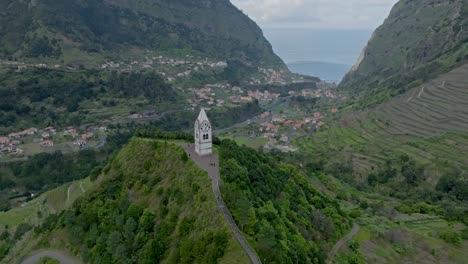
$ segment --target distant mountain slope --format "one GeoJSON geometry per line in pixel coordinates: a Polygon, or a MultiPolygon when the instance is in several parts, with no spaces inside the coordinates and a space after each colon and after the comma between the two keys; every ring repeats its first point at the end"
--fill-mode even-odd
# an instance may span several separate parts
{"type": "Polygon", "coordinates": [[[116,0],[85,0],[81,1],[67,0],[60,1],[46,0],[37,1],[33,0],[18,1],[14,0],[0,0],[0,55],[15,58],[48,57],[60,60],[74,57],[75,61],[84,60],[88,62],[101,56],[122,56],[128,54],[141,54],[145,51],[183,55],[190,54],[227,60],[232,59],[239,60],[247,64],[285,68],[283,62],[273,53],[272,48],[257,25],[227,0],[188,1],[184,0],[146,0],[138,1],[116,0]]]}
{"type": "MultiPolygon", "coordinates": [[[[466,171],[468,167],[468,104],[468,82],[466,76],[468,72],[468,1],[455,0],[451,1],[402,1],[398,2],[385,22],[374,34],[360,60],[347,75],[339,87],[353,97],[350,104],[338,119],[327,128],[318,131],[310,137],[299,139],[297,143],[310,155],[309,159],[319,159],[325,171],[360,189],[398,199],[409,204],[423,201],[438,206],[442,209],[438,214],[443,214],[447,220],[468,223],[467,214],[468,189],[466,171]]],[[[413,211],[400,209],[404,214],[413,211]]]]}
{"type": "Polygon", "coordinates": [[[341,89],[352,91],[358,98],[365,97],[367,101],[362,103],[367,105],[384,101],[391,96],[405,92],[408,88],[416,86],[427,80],[434,78],[438,74],[444,73],[468,61],[468,2],[464,0],[422,0],[410,1],[402,0],[397,3],[382,26],[376,30],[358,62],[348,74],[340,85],[341,89]]]}
{"type": "Polygon", "coordinates": [[[298,62],[288,63],[287,65],[290,70],[295,73],[308,75],[311,76],[317,76],[321,79],[327,81],[332,81],[338,83],[340,82],[350,68],[351,66],[343,64],[313,61],[306,61],[302,62],[298,62]]]}
{"type": "Polygon", "coordinates": [[[43,237],[45,241],[53,241],[50,246],[61,248],[65,246],[80,255],[85,262],[96,263],[247,263],[248,259],[240,246],[234,238],[216,204],[214,195],[211,190],[211,182],[207,175],[193,162],[188,157],[182,148],[172,143],[134,138],[130,142],[103,171],[102,182],[97,190],[76,202],[73,208],[56,217],[49,218],[42,227],[37,230],[43,237]]]}

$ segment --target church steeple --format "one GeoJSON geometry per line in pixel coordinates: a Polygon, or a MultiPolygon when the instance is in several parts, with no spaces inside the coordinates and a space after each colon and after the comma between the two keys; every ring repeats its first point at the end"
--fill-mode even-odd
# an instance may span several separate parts
{"type": "Polygon", "coordinates": [[[211,124],[204,109],[202,108],[196,121],[195,122],[194,128],[195,150],[198,155],[208,155],[212,154],[212,129],[211,124]]]}
{"type": "Polygon", "coordinates": [[[205,108],[201,108],[201,110],[198,116],[197,120],[200,124],[204,122],[205,121],[209,123],[210,123],[210,122],[204,109],[205,108]]]}

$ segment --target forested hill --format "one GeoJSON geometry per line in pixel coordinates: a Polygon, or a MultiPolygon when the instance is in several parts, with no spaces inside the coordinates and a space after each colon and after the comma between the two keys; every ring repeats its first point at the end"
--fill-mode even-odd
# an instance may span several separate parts
{"type": "Polygon", "coordinates": [[[98,189],[74,204],[73,208],[59,215],[49,217],[41,227],[36,229],[36,233],[44,242],[48,241],[49,247],[67,248],[72,252],[77,252],[85,263],[248,263],[248,258],[233,236],[216,204],[209,177],[191,161],[183,149],[173,143],[133,138],[120,152],[112,162],[103,169],[98,189]]]}
{"type": "Polygon", "coordinates": [[[139,1],[117,0],[85,0],[81,1],[69,0],[56,1],[52,0],[26,0],[22,1],[12,0],[0,0],[0,56],[19,59],[40,57],[61,60],[69,60],[71,56],[77,60],[92,62],[101,56],[117,57],[132,54],[141,54],[147,51],[184,55],[190,54],[226,60],[235,59],[249,65],[274,67],[285,69],[284,63],[273,53],[272,48],[257,25],[227,0],[206,0],[202,1],[182,0],[143,0],[139,1]]]}
{"type": "MultiPolygon", "coordinates": [[[[72,208],[44,219],[25,243],[32,249],[51,248],[62,249],[75,254],[86,263],[249,263],[247,256],[232,234],[216,204],[209,177],[188,157],[183,148],[171,142],[154,139],[135,137],[99,172],[91,176],[94,186],[92,191],[86,193],[74,203],[72,208]]],[[[220,170],[223,181],[221,188],[228,207],[244,235],[260,257],[266,263],[324,263],[327,250],[352,226],[351,210],[340,205],[338,201],[316,190],[308,180],[310,175],[267,154],[237,144],[229,140],[223,140],[217,148],[220,154],[220,170]]],[[[7,251],[18,239],[5,241],[7,260],[18,257],[14,250],[7,251]]],[[[164,137],[184,139],[186,135],[179,133],[168,133],[164,137]]],[[[19,254],[27,254],[29,250],[22,250],[19,254]]]]}
{"type": "Polygon", "coordinates": [[[413,1],[401,0],[394,7],[382,26],[376,30],[359,60],[340,85],[341,89],[352,91],[359,98],[365,97],[367,105],[381,102],[392,96],[403,93],[407,90],[465,63],[468,61],[468,2],[464,0],[417,0],[413,1]]]}

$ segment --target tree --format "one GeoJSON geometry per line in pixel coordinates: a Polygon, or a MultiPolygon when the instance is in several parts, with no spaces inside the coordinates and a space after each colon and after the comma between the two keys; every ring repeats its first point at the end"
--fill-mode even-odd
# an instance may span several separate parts
{"type": "Polygon", "coordinates": [[[139,220],[139,224],[142,229],[146,231],[150,232],[153,230],[155,223],[154,221],[155,217],[155,213],[148,209],[145,209],[142,215],[139,220]]]}

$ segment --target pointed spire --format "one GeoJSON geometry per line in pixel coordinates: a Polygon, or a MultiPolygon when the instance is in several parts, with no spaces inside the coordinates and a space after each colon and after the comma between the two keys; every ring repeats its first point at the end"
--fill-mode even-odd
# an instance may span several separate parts
{"type": "Polygon", "coordinates": [[[205,108],[201,108],[201,110],[197,119],[200,123],[201,124],[202,122],[207,121],[209,124],[209,120],[204,109],[205,108]]]}

